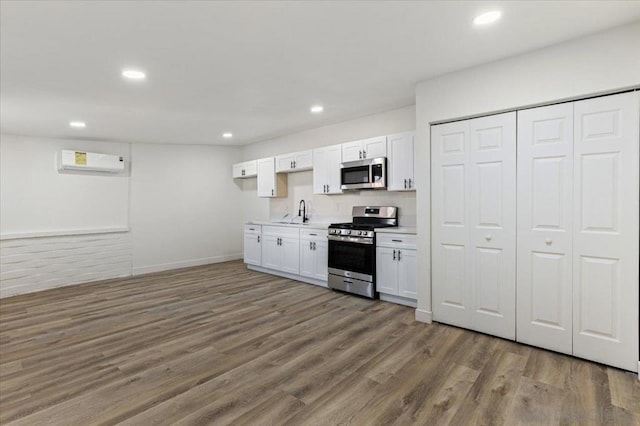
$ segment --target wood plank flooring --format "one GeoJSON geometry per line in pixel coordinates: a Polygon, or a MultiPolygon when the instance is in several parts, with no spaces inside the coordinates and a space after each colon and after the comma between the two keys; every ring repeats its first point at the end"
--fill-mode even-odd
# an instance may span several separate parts
{"type": "Polygon", "coordinates": [[[0,300],[0,423],[16,425],[170,425],[174,424],[295,425],[440,425],[593,424],[640,425],[640,385],[635,375],[604,366],[453,327],[415,322],[413,309],[378,301],[372,301],[285,279],[248,270],[238,261],[63,288],[0,300]]]}

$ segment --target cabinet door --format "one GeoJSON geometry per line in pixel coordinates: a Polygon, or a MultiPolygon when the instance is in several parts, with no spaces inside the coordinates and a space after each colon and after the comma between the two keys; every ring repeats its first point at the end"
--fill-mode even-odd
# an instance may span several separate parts
{"type": "Polygon", "coordinates": [[[244,240],[244,262],[248,264],[261,265],[261,236],[257,234],[249,233],[245,233],[244,240]]]}
{"type": "Polygon", "coordinates": [[[250,160],[252,161],[247,161],[243,163],[244,173],[244,177],[255,177],[257,174],[257,161],[255,160],[250,160]]]}
{"type": "Polygon", "coordinates": [[[414,132],[408,132],[399,134],[388,136],[387,151],[387,163],[388,175],[387,190],[394,191],[415,190],[414,173],[414,132]]]}
{"type": "Polygon", "coordinates": [[[573,349],[575,355],[636,372],[638,368],[638,300],[639,186],[638,182],[639,104],[638,92],[631,92],[575,102],[574,107],[575,136],[574,143],[574,216],[573,275],[574,279],[573,304],[573,349]]]}
{"type": "Polygon", "coordinates": [[[313,153],[314,152],[311,150],[296,153],[294,157],[294,171],[310,170],[313,165],[313,153]]]}
{"type": "Polygon", "coordinates": [[[378,158],[387,156],[387,136],[378,137],[367,139],[361,141],[362,145],[363,154],[363,158],[370,159],[378,158]]]}
{"type": "Polygon", "coordinates": [[[313,242],[310,240],[300,240],[300,275],[307,277],[315,277],[315,262],[316,258],[315,254],[313,250],[313,242]]]}
{"type": "Polygon", "coordinates": [[[281,253],[281,271],[293,274],[299,274],[299,238],[287,237],[281,237],[282,244],[279,248],[281,253]]]}
{"type": "Polygon", "coordinates": [[[324,281],[328,281],[328,243],[327,239],[322,241],[314,241],[315,266],[314,278],[324,281]]]}
{"type": "Polygon", "coordinates": [[[235,178],[241,178],[243,177],[243,173],[242,172],[244,163],[237,163],[232,166],[232,177],[235,178]]]}
{"type": "Polygon", "coordinates": [[[469,187],[466,183],[469,171],[468,162],[469,139],[468,121],[457,122],[431,126],[432,227],[432,287],[434,320],[467,328],[471,326],[471,270],[468,247],[469,241],[469,225],[470,215],[468,205],[469,187]]]}
{"type": "Polygon", "coordinates": [[[572,243],[573,119],[573,102],[526,110],[518,112],[517,185],[518,190],[517,273],[517,341],[569,354],[572,352],[572,243]]]}
{"type": "Polygon", "coordinates": [[[469,120],[469,148],[470,164],[467,185],[470,191],[469,204],[471,232],[469,261],[472,267],[471,283],[472,329],[509,339],[515,339],[516,323],[515,319],[516,297],[515,291],[516,271],[516,113],[512,112],[469,120]]]}
{"type": "Polygon", "coordinates": [[[398,262],[398,295],[400,296],[417,300],[417,259],[416,250],[401,249],[398,262]]]}
{"type": "Polygon", "coordinates": [[[340,184],[340,166],[342,159],[342,146],[338,144],[317,149],[313,151],[313,182],[314,194],[332,194],[341,193],[340,184]]]}
{"type": "Polygon", "coordinates": [[[293,170],[293,165],[295,158],[294,154],[288,154],[286,155],[282,155],[276,156],[276,172],[288,172],[293,170]]]}
{"type": "Polygon", "coordinates": [[[354,142],[342,143],[342,161],[345,162],[363,160],[363,150],[361,141],[352,141],[354,142]]]}
{"type": "Polygon", "coordinates": [[[394,295],[398,295],[398,269],[397,252],[399,250],[385,247],[376,247],[376,291],[387,294],[394,295]]]}
{"type": "Polygon", "coordinates": [[[276,187],[275,166],[275,162],[274,157],[270,157],[258,160],[257,161],[257,195],[260,197],[273,197],[276,195],[275,191],[276,187]]]}
{"type": "Polygon", "coordinates": [[[279,270],[281,267],[281,252],[280,247],[277,242],[278,241],[278,237],[270,235],[263,235],[261,244],[262,248],[262,267],[269,268],[279,270]]]}

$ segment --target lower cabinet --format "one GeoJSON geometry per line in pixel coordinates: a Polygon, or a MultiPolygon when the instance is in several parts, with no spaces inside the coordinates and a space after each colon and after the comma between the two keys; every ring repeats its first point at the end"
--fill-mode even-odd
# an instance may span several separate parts
{"type": "Polygon", "coordinates": [[[321,286],[327,287],[328,273],[328,250],[327,229],[322,229],[290,226],[250,225],[245,225],[244,244],[244,261],[250,269],[281,276],[321,286]]]}
{"type": "Polygon", "coordinates": [[[300,275],[324,281],[328,280],[328,243],[326,231],[306,230],[300,230],[300,275]]]}
{"type": "Polygon", "coordinates": [[[412,234],[378,233],[376,252],[376,286],[382,300],[386,300],[411,306],[415,306],[417,295],[417,267],[416,244],[416,236],[412,234]]]}
{"type": "Polygon", "coordinates": [[[261,229],[261,225],[245,225],[244,236],[244,262],[253,265],[261,265],[262,261],[262,250],[261,246],[262,242],[261,229]]]}
{"type": "Polygon", "coordinates": [[[299,274],[299,228],[278,227],[266,226],[263,227],[262,244],[262,262],[261,266],[293,274],[299,274]]]}

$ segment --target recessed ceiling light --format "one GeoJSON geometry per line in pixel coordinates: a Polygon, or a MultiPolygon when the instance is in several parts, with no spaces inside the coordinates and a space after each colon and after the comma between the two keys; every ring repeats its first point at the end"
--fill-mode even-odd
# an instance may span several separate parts
{"type": "Polygon", "coordinates": [[[311,107],[310,110],[313,113],[319,113],[323,111],[324,110],[323,106],[319,105],[315,105],[311,107]]]}
{"type": "Polygon", "coordinates": [[[124,69],[122,72],[122,76],[127,79],[132,80],[137,80],[137,81],[146,79],[146,74],[142,71],[134,69],[124,69]]]}
{"type": "Polygon", "coordinates": [[[84,128],[86,127],[86,123],[81,121],[70,121],[69,124],[70,127],[75,128],[84,128]]]}
{"type": "Polygon", "coordinates": [[[500,19],[503,12],[499,11],[490,11],[476,16],[473,22],[476,25],[484,25],[492,23],[500,19]]]}
{"type": "Polygon", "coordinates": [[[230,132],[226,132],[221,135],[225,138],[232,138],[233,134],[230,132]]]}

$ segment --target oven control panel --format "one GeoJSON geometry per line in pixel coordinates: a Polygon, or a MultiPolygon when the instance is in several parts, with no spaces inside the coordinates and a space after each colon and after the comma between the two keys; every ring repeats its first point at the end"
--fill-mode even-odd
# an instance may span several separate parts
{"type": "Polygon", "coordinates": [[[329,235],[334,235],[351,236],[369,238],[373,238],[374,234],[374,231],[361,230],[339,229],[335,229],[329,228],[329,235]]]}

